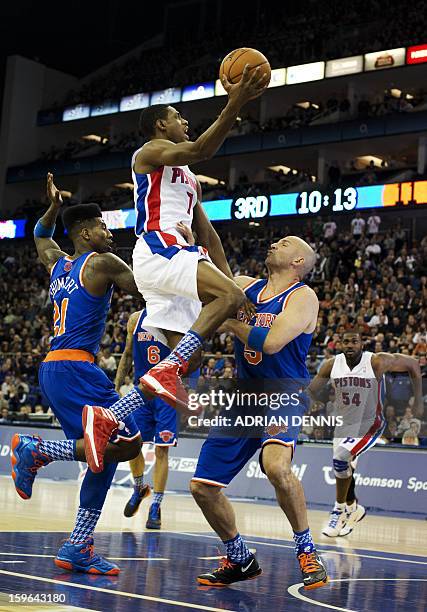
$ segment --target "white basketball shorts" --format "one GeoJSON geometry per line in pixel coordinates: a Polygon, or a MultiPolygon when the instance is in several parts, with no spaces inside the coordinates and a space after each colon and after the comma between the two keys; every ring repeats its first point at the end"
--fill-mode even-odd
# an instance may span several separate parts
{"type": "Polygon", "coordinates": [[[185,333],[191,328],[200,313],[202,305],[199,299],[197,291],[197,272],[198,262],[202,260],[211,261],[205,247],[188,245],[183,238],[170,233],[155,231],[144,233],[137,241],[133,253],[133,271],[137,287],[146,301],[147,316],[144,320],[144,327],[150,332],[153,327],[157,330],[162,329],[185,333]]]}

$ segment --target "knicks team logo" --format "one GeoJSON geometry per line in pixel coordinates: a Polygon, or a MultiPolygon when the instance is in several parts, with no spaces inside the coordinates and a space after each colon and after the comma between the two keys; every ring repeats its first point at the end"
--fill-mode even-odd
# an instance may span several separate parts
{"type": "Polygon", "coordinates": [[[265,433],[272,437],[276,436],[281,433],[285,433],[288,431],[288,427],[285,425],[269,425],[269,426],[265,428],[265,433]]]}
{"type": "Polygon", "coordinates": [[[168,443],[174,438],[174,433],[168,430],[164,430],[158,433],[163,442],[167,444],[168,443]]]}
{"type": "Polygon", "coordinates": [[[64,270],[65,272],[69,272],[72,268],[72,263],[71,261],[67,261],[64,265],[64,270]]]}

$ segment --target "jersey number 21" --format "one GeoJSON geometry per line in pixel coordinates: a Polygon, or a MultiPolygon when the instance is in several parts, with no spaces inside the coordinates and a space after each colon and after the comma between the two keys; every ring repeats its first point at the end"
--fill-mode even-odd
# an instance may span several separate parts
{"type": "Polygon", "coordinates": [[[56,301],[53,302],[54,308],[54,316],[53,314],[54,322],[54,337],[62,335],[65,331],[65,327],[67,311],[68,306],[69,298],[64,298],[61,302],[59,307],[56,301]]]}

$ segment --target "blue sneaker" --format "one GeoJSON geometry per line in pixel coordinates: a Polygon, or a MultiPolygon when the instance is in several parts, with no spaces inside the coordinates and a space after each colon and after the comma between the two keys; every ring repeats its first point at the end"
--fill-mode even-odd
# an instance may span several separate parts
{"type": "Polygon", "coordinates": [[[39,443],[41,440],[39,437],[19,434],[14,434],[11,441],[11,445],[12,453],[11,457],[12,469],[12,475],[17,493],[22,499],[30,499],[32,495],[32,487],[39,468],[49,464],[52,460],[46,455],[39,451],[39,443]]]}
{"type": "Polygon", "coordinates": [[[152,503],[150,507],[148,517],[146,524],[146,529],[161,529],[161,513],[160,504],[156,503],[152,503]]]}
{"type": "Polygon", "coordinates": [[[144,499],[150,495],[151,490],[149,484],[145,484],[141,487],[134,486],[134,490],[132,495],[130,499],[127,503],[124,510],[124,516],[129,518],[134,516],[137,512],[142,501],[144,499]]]}
{"type": "Polygon", "coordinates": [[[85,542],[74,544],[67,540],[60,548],[54,561],[55,565],[60,568],[70,571],[87,573],[92,574],[116,575],[120,572],[120,568],[115,564],[108,561],[104,558],[94,553],[93,538],[88,538],[85,542]]]}

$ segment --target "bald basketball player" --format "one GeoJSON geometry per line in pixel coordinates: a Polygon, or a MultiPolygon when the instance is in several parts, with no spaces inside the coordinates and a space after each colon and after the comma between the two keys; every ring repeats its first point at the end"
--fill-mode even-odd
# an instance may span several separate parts
{"type": "MultiPolygon", "coordinates": [[[[254,434],[240,430],[240,436],[227,435],[224,429],[212,428],[202,448],[195,474],[191,482],[191,491],[209,524],[223,541],[227,554],[218,568],[198,576],[197,581],[202,585],[222,586],[257,577],[261,574],[261,568],[238,532],[233,508],[223,491],[260,447],[260,466],[275,489],[278,503],[290,522],[294,533],[295,550],[302,574],[305,590],[325,585],[328,580],[325,568],[313,542],[308,524],[303,486],[290,469],[300,426],[276,427],[267,425],[254,434]]],[[[286,391],[295,391],[299,402],[290,408],[283,402],[277,410],[270,400],[266,415],[268,420],[271,415],[287,417],[304,413],[308,404],[307,397],[301,389],[308,385],[309,374],[305,364],[318,316],[318,300],[315,292],[302,281],[314,266],[316,257],[310,246],[297,236],[288,236],[271,245],[265,262],[268,269],[268,279],[256,279],[238,276],[235,280],[255,306],[257,311],[250,319],[240,310],[237,320],[228,319],[222,329],[234,333],[236,362],[239,379],[258,379],[260,389],[271,380],[276,391],[285,385],[286,391]]],[[[235,411],[244,416],[247,409],[239,406],[235,411]]]]}

